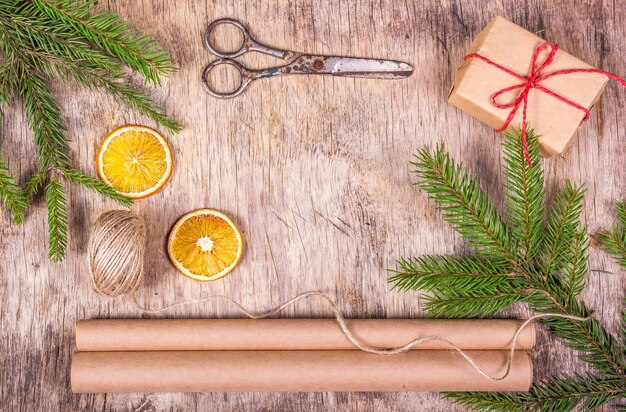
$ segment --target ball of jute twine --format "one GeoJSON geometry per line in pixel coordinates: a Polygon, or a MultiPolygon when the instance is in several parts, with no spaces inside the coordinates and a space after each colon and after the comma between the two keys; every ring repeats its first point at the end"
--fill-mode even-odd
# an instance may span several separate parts
{"type": "Polygon", "coordinates": [[[92,275],[92,284],[95,291],[102,295],[113,297],[134,293],[144,281],[143,263],[145,250],[146,232],[143,218],[137,214],[126,210],[114,210],[102,214],[95,222],[92,229],[88,249],[90,270],[92,275]]]}
{"type": "Polygon", "coordinates": [[[302,293],[267,311],[258,313],[248,309],[230,297],[222,295],[214,295],[199,299],[184,301],[152,309],[140,303],[135,293],[144,280],[143,268],[146,234],[145,224],[141,216],[129,211],[115,210],[102,214],[95,222],[90,239],[89,250],[89,261],[92,274],[92,282],[95,290],[102,295],[113,297],[130,294],[138,308],[148,313],[156,314],[181,306],[202,304],[211,300],[222,300],[234,305],[247,317],[253,319],[262,319],[276,314],[299,301],[314,297],[320,298],[330,307],[343,334],[359,350],[380,355],[391,355],[403,353],[420,344],[430,341],[439,341],[458,353],[474,369],[482,376],[493,381],[503,380],[510,374],[519,337],[524,329],[538,320],[555,317],[578,321],[588,321],[591,316],[581,317],[552,313],[537,314],[522,322],[517,329],[511,341],[506,370],[501,376],[494,376],[484,370],[462,349],[446,338],[434,335],[416,338],[401,346],[385,348],[371,346],[356,337],[333,299],[322,291],[313,291],[302,293]]]}

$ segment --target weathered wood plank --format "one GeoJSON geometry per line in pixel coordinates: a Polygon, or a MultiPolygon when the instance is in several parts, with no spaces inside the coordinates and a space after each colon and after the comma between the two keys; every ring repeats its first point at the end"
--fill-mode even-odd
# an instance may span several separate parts
{"type": "MultiPolygon", "coordinates": [[[[583,1],[572,7],[569,1],[506,1],[488,4],[480,1],[381,1],[319,2],[309,1],[180,1],[146,0],[135,2],[103,1],[172,49],[182,69],[159,89],[149,92],[185,125],[181,134],[168,137],[175,152],[175,172],[163,192],[134,206],[148,221],[147,281],[140,294],[149,304],[156,305],[223,292],[251,307],[266,309],[306,290],[324,290],[335,296],[348,317],[422,317],[418,294],[389,292],[386,271],[400,255],[464,252],[463,245],[425,197],[414,188],[408,162],[418,146],[442,141],[480,177],[486,190],[501,202],[499,135],[445,102],[451,79],[474,35],[497,13],[533,30],[548,28],[547,36],[575,55],[608,70],[623,73],[626,9],[611,1],[583,1]],[[200,39],[207,22],[226,16],[243,20],[258,39],[272,46],[318,53],[399,59],[414,63],[417,72],[410,79],[396,82],[316,77],[280,78],[257,82],[243,96],[226,102],[207,97],[200,84],[200,71],[211,58],[200,39]],[[242,228],[247,244],[244,258],[235,273],[216,283],[200,284],[176,274],[165,253],[165,237],[178,216],[197,207],[213,207],[229,213],[242,228]]],[[[116,206],[87,191],[72,186],[70,198],[72,231],[68,258],[60,265],[46,260],[45,208],[41,201],[31,208],[24,226],[11,226],[3,215],[0,225],[0,250],[5,261],[0,267],[0,400],[5,410],[127,410],[141,405],[142,395],[72,395],[68,387],[74,323],[78,318],[143,316],[128,298],[108,299],[97,296],[89,288],[86,254],[89,227],[98,215],[116,206]]],[[[589,123],[582,127],[578,141],[563,158],[545,161],[548,187],[553,188],[568,177],[588,186],[585,216],[592,233],[614,222],[613,201],[626,197],[624,126],[624,91],[611,84],[589,123]]],[[[248,394],[162,394],[149,396],[155,410],[461,410],[436,394],[378,393],[248,394]]],[[[101,94],[56,84],[76,162],[83,171],[94,172],[93,161],[99,140],[112,128],[131,122],[154,125],[101,94]]],[[[0,148],[23,181],[34,167],[32,137],[17,101],[6,112],[0,135],[0,148]]],[[[599,317],[615,330],[626,283],[624,276],[591,273],[585,295],[599,317]]],[[[535,354],[537,379],[562,371],[584,370],[573,353],[542,331],[535,354]]],[[[215,301],[203,307],[176,309],[171,317],[240,316],[234,308],[215,301]]],[[[316,300],[285,311],[284,316],[331,316],[330,310],[316,300]]],[[[619,271],[605,254],[592,248],[591,268],[619,271]]],[[[274,61],[246,56],[246,64],[268,65],[274,61]]],[[[527,314],[521,307],[509,312],[516,317],[527,314]]]]}

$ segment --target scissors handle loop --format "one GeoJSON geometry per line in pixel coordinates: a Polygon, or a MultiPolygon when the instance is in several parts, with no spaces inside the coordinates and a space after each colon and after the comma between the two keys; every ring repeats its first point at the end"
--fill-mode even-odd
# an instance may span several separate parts
{"type": "Polygon", "coordinates": [[[223,58],[234,58],[239,56],[250,50],[253,41],[247,28],[237,20],[226,18],[216,20],[209,24],[205,32],[204,39],[205,45],[209,51],[218,57],[223,58]],[[221,50],[213,44],[210,36],[214,29],[223,24],[227,24],[232,25],[238,28],[242,34],[243,40],[241,44],[237,50],[230,52],[221,50]]]}
{"type": "Polygon", "coordinates": [[[205,45],[210,52],[222,59],[227,58],[233,59],[240,56],[245,53],[251,51],[255,51],[279,58],[284,59],[290,54],[287,52],[282,50],[269,47],[253,39],[248,30],[242,23],[237,20],[228,18],[222,18],[211,22],[205,31],[204,40],[205,45]],[[216,27],[224,24],[233,25],[239,29],[243,36],[243,40],[240,46],[237,50],[230,52],[219,49],[211,40],[211,34],[216,27]]]}
{"type": "Polygon", "coordinates": [[[251,81],[255,79],[254,73],[236,61],[228,58],[224,58],[213,61],[206,66],[202,74],[202,79],[205,90],[212,96],[222,99],[227,99],[235,97],[239,95],[247,88],[251,81]],[[235,67],[239,74],[240,80],[239,84],[234,91],[226,91],[226,92],[215,90],[211,85],[208,78],[210,71],[220,65],[229,65],[235,67]]]}

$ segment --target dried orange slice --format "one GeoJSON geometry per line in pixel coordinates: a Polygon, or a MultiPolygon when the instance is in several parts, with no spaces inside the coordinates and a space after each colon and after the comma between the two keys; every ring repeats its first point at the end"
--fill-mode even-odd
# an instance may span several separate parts
{"type": "Polygon", "coordinates": [[[180,218],[171,230],[168,240],[168,253],[172,262],[181,273],[195,280],[206,281],[219,279],[229,273],[237,264],[241,258],[243,247],[243,240],[240,231],[230,218],[221,212],[211,209],[198,209],[187,214],[180,218]]]}
{"type": "Polygon", "coordinates": [[[172,169],[172,156],[170,148],[166,140],[155,130],[144,126],[128,125],[116,129],[109,133],[103,141],[98,152],[96,161],[98,175],[103,181],[127,196],[136,199],[145,197],[155,193],[160,190],[170,177],[172,169]]]}

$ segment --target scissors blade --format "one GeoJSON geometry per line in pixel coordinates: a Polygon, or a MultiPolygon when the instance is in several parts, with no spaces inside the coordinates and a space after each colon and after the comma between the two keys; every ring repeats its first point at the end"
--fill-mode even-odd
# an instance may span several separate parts
{"type": "Polygon", "coordinates": [[[413,72],[413,67],[407,63],[398,61],[374,59],[335,57],[328,57],[326,63],[326,72],[333,75],[338,76],[381,79],[399,79],[409,77],[413,72]]]}

